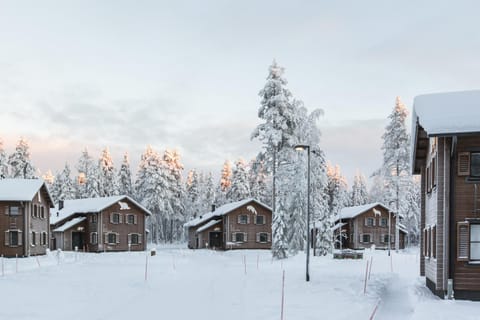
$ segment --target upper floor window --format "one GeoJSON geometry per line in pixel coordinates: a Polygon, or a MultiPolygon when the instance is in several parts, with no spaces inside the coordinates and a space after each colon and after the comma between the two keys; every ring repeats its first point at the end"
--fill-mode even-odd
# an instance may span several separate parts
{"type": "Polygon", "coordinates": [[[38,211],[38,207],[35,203],[33,206],[33,210],[32,215],[34,217],[38,217],[38,213],[37,209],[38,211]]]}
{"type": "Polygon", "coordinates": [[[465,176],[473,180],[480,180],[480,152],[459,152],[458,155],[457,172],[458,176],[465,176]]]}
{"type": "Polygon", "coordinates": [[[375,219],[370,217],[369,217],[365,219],[365,226],[369,226],[370,227],[375,226],[375,219]]]}
{"type": "Polygon", "coordinates": [[[266,224],[265,223],[265,216],[261,215],[257,215],[256,217],[255,215],[255,224],[260,225],[266,224]]]}
{"type": "Polygon", "coordinates": [[[239,215],[238,218],[238,223],[241,224],[248,224],[249,222],[249,216],[247,215],[239,215]]]}
{"type": "Polygon", "coordinates": [[[97,223],[97,215],[95,214],[91,214],[90,217],[90,222],[93,223],[97,223]]]}
{"type": "Polygon", "coordinates": [[[380,222],[381,227],[387,227],[388,225],[388,219],[386,218],[382,218],[381,217],[380,222]]]}
{"type": "Polygon", "coordinates": [[[117,224],[121,223],[121,217],[119,213],[111,213],[110,222],[114,224],[117,224]]]}
{"type": "Polygon", "coordinates": [[[136,224],[136,216],[132,214],[128,214],[127,217],[127,224],[136,224]]]}
{"type": "Polygon", "coordinates": [[[16,206],[10,206],[9,209],[9,214],[12,215],[20,215],[21,212],[20,207],[16,206]]]}
{"type": "Polygon", "coordinates": [[[42,206],[38,209],[40,209],[40,218],[43,219],[45,218],[45,207],[42,206]]]}

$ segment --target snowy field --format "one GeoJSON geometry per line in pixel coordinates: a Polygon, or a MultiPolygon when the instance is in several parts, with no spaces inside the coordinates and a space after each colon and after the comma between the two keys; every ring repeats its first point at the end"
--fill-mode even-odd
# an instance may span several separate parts
{"type": "Polygon", "coordinates": [[[285,290],[284,319],[370,319],[373,313],[375,319],[478,319],[480,303],[465,301],[444,301],[435,297],[423,286],[424,280],[417,276],[418,260],[416,251],[393,253],[391,262],[385,251],[367,251],[363,260],[334,260],[330,257],[311,257],[311,283],[305,282],[305,256],[301,254],[284,261],[272,261],[269,251],[239,251],[220,252],[161,247],[156,250],[158,255],[151,257],[143,253],[62,253],[59,259],[55,251],[47,256],[18,259],[18,273],[15,259],[3,259],[4,275],[0,275],[1,298],[0,319],[117,319],[214,319],[280,319],[281,309],[282,274],[285,270],[285,290]],[[370,278],[364,295],[364,281],[367,261],[373,261],[370,278]],[[145,281],[145,265],[148,256],[148,277],[145,281]]]}

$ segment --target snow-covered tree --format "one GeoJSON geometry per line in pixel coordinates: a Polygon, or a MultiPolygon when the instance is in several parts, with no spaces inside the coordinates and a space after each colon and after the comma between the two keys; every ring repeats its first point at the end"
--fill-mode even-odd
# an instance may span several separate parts
{"type": "Polygon", "coordinates": [[[10,176],[13,178],[19,178],[30,179],[37,178],[35,174],[35,169],[31,163],[29,149],[29,145],[27,141],[22,137],[19,141],[15,149],[14,153],[11,154],[9,158],[8,163],[10,166],[10,176]]]}
{"type": "Polygon", "coordinates": [[[211,172],[209,172],[206,176],[204,181],[203,184],[201,195],[202,201],[201,201],[204,205],[204,212],[208,211],[215,202],[216,195],[215,194],[215,188],[214,183],[213,176],[211,172]]]}
{"type": "Polygon", "coordinates": [[[233,171],[230,188],[228,188],[226,196],[229,202],[233,202],[245,199],[250,197],[250,188],[248,180],[248,172],[246,164],[243,159],[238,159],[235,163],[235,167],[233,171]]]}
{"type": "Polygon", "coordinates": [[[99,170],[100,196],[104,197],[111,196],[119,194],[119,189],[116,171],[114,167],[113,160],[110,153],[108,148],[105,148],[102,152],[101,156],[98,163],[99,170]]]}
{"type": "Polygon", "coordinates": [[[229,160],[226,160],[222,168],[219,187],[217,193],[216,203],[219,207],[220,206],[230,201],[227,197],[227,194],[231,186],[232,172],[231,164],[229,160]]]}
{"type": "Polygon", "coordinates": [[[119,194],[121,195],[134,196],[130,166],[128,153],[126,152],[124,155],[122,163],[119,172],[118,180],[119,186],[119,194]]]}
{"type": "Polygon", "coordinates": [[[327,190],[329,197],[329,202],[328,202],[331,214],[337,218],[341,209],[349,205],[348,191],[347,190],[348,186],[347,182],[345,178],[342,174],[339,166],[337,165],[333,166],[327,163],[327,171],[328,183],[327,190]]]}
{"type": "Polygon", "coordinates": [[[354,177],[352,188],[350,196],[350,204],[353,206],[363,205],[368,203],[369,201],[369,197],[368,193],[365,179],[364,175],[358,172],[357,173],[354,177]]]}
{"type": "Polygon", "coordinates": [[[8,160],[7,155],[4,149],[3,142],[4,141],[0,139],[0,179],[3,179],[8,177],[8,160]]]}
{"type": "Polygon", "coordinates": [[[57,174],[55,178],[51,189],[50,189],[52,197],[55,203],[58,203],[59,200],[68,200],[75,199],[76,195],[76,191],[74,183],[71,178],[71,171],[67,162],[64,168],[61,172],[57,174]]]}
{"type": "Polygon", "coordinates": [[[249,178],[249,184],[251,197],[258,200],[264,204],[271,205],[272,197],[271,182],[265,165],[263,160],[258,158],[250,161],[249,178]]]}
{"type": "Polygon", "coordinates": [[[76,182],[77,198],[91,198],[100,197],[101,193],[99,174],[99,170],[97,165],[93,159],[89,154],[86,147],[78,161],[77,166],[78,174],[76,182]]]}

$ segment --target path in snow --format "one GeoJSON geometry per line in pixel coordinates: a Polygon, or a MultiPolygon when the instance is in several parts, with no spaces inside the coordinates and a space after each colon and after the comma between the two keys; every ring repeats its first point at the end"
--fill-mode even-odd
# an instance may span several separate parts
{"type": "Polygon", "coordinates": [[[381,296],[381,301],[375,319],[380,320],[386,319],[390,320],[401,319],[410,319],[414,312],[414,307],[410,299],[409,289],[412,287],[412,283],[409,278],[401,277],[397,274],[393,274],[386,286],[384,291],[381,296]]]}

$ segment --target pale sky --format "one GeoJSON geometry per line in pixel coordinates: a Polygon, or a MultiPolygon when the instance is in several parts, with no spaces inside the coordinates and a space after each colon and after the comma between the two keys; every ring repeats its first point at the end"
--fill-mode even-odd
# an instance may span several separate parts
{"type": "Polygon", "coordinates": [[[21,135],[30,141],[33,163],[42,171],[59,171],[67,160],[73,168],[85,146],[95,158],[106,145],[110,148],[118,167],[123,152],[129,152],[134,170],[145,147],[149,144],[159,151],[169,148],[178,148],[187,169],[196,168],[218,174],[225,159],[253,158],[260,149],[260,143],[250,141],[250,134],[258,123],[259,91],[265,83],[268,67],[274,58],[285,68],[288,87],[296,98],[304,101],[306,108],[324,108],[325,114],[319,123],[322,133],[322,145],[328,160],[340,166],[350,183],[357,168],[367,176],[381,164],[381,136],[397,95],[411,108],[414,96],[427,93],[480,88],[480,33],[479,4],[475,1],[278,1],[106,1],[0,0],[0,136],[10,153],[21,135]]]}

